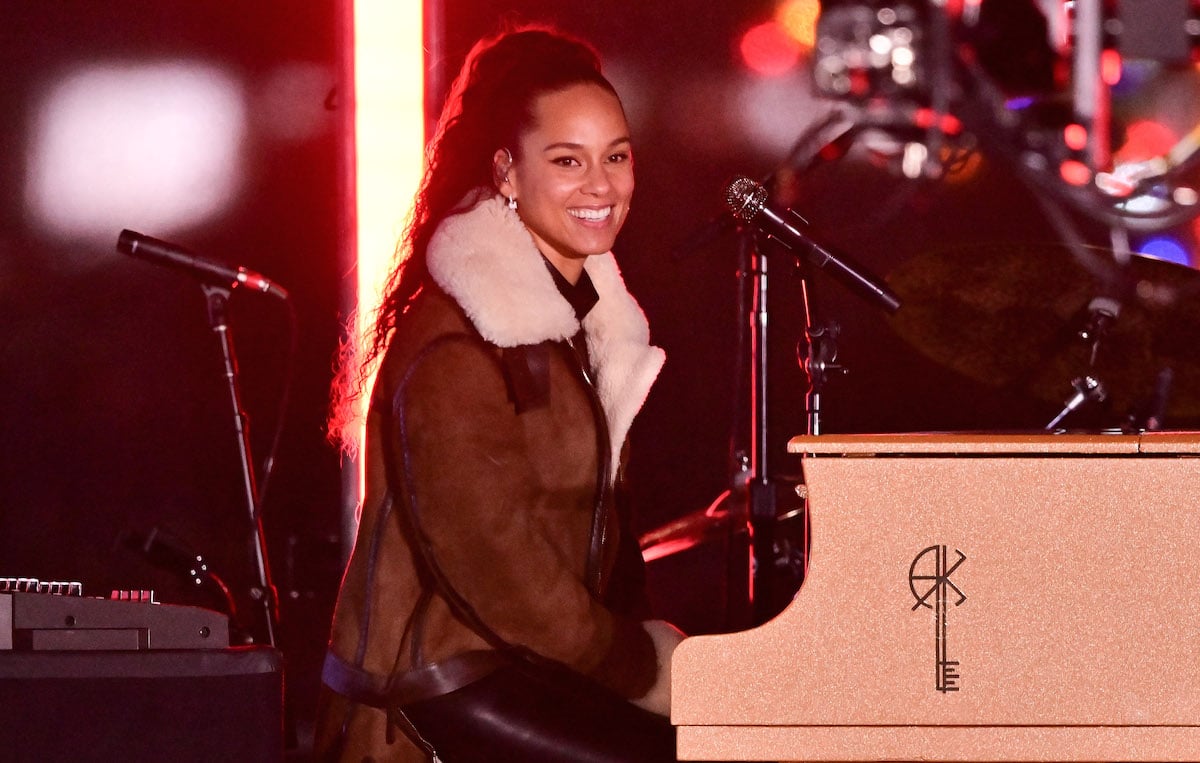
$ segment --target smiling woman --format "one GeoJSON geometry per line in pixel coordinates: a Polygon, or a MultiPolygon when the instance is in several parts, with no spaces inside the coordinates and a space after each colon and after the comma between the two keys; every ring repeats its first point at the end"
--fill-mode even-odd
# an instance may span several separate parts
{"type": "Polygon", "coordinates": [[[532,126],[519,140],[516,151],[498,150],[493,157],[498,190],[509,198],[537,245],[539,250],[573,285],[578,280],[586,257],[609,251],[626,218],[634,186],[632,151],[626,120],[618,98],[611,91],[592,83],[582,83],[545,95],[536,102],[532,126]]]}
{"type": "MultiPolygon", "coordinates": [[[[669,658],[682,633],[650,615],[641,558],[622,486],[626,434],[665,360],[610,251],[627,216],[634,185],[631,139],[622,104],[590,47],[551,30],[525,28],[477,44],[450,92],[400,252],[406,257],[390,277],[367,354],[343,366],[335,410],[349,410],[357,397],[368,396],[365,490],[358,535],[334,614],[316,742],[317,753],[334,760],[674,761],[674,731],[669,722],[669,658]],[[368,395],[361,370],[378,358],[380,371],[368,395]]],[[[344,417],[332,429],[352,427],[344,417]]]]}

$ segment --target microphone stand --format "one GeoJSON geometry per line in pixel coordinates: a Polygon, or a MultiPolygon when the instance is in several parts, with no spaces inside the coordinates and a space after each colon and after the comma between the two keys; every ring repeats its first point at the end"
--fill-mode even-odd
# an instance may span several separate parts
{"type": "Polygon", "coordinates": [[[262,627],[266,644],[275,647],[278,623],[278,604],[277,593],[271,578],[265,537],[259,506],[259,500],[252,462],[247,417],[242,406],[238,377],[238,368],[231,330],[227,318],[227,307],[231,289],[227,287],[201,284],[206,298],[207,313],[210,326],[217,335],[222,348],[229,394],[242,471],[244,496],[251,524],[253,559],[257,580],[249,591],[250,599],[261,605],[263,618],[262,627]]]}
{"type": "MultiPolygon", "coordinates": [[[[748,229],[740,232],[738,249],[741,304],[745,319],[740,324],[750,333],[743,346],[747,348],[750,359],[747,378],[738,381],[748,384],[750,391],[748,449],[734,448],[738,469],[735,475],[734,491],[740,490],[747,505],[746,513],[751,539],[751,568],[749,590],[751,626],[762,624],[779,613],[780,567],[794,563],[790,553],[781,559],[780,544],[788,545],[787,533],[779,533],[781,521],[805,513],[803,508],[780,515],[779,508],[790,498],[795,501],[800,480],[775,476],[770,451],[772,441],[770,393],[770,259],[756,244],[755,231],[748,229]]],[[[812,330],[806,282],[801,281],[806,337],[825,337],[821,339],[808,338],[810,346],[819,346],[820,363],[804,363],[805,368],[833,369],[829,338],[836,335],[836,329],[812,330]]],[[[809,434],[818,433],[820,384],[810,383],[806,409],[809,434]]],[[[800,555],[807,557],[807,533],[805,529],[800,555]]]]}
{"type": "Polygon", "coordinates": [[[750,527],[752,560],[750,590],[753,624],[765,622],[772,614],[769,605],[773,598],[774,541],[776,516],[776,492],[770,469],[769,334],[770,315],[769,290],[769,265],[767,257],[754,244],[754,233],[742,233],[749,241],[740,248],[749,265],[750,283],[749,317],[750,339],[748,343],[751,359],[749,370],[751,409],[749,458],[747,463],[748,517],[750,527]]]}
{"type": "MultiPolygon", "coordinates": [[[[780,480],[772,476],[769,391],[769,334],[770,314],[768,257],[757,244],[757,233],[750,225],[739,225],[738,240],[739,310],[743,335],[739,337],[739,346],[746,348],[750,357],[748,380],[749,391],[749,448],[734,447],[735,472],[732,495],[744,494],[751,537],[751,567],[749,581],[750,626],[760,625],[778,614],[777,598],[780,566],[792,564],[791,554],[781,555],[776,542],[787,543],[786,533],[776,533],[782,520],[798,516],[803,523],[798,579],[807,567],[808,525],[806,502],[802,489],[804,478],[780,480]],[[800,508],[779,516],[780,496],[800,497],[800,508]]],[[[810,381],[806,399],[807,433],[820,433],[820,396],[826,369],[834,369],[836,326],[814,331],[806,276],[801,279],[805,335],[813,362],[802,363],[810,381]]],[[[854,123],[838,127],[845,115],[836,111],[804,132],[791,153],[793,157],[804,154],[805,161],[795,163],[803,167],[815,160],[823,147],[842,140],[856,132],[854,123]],[[835,137],[820,140],[822,133],[838,126],[835,137]]],[[[795,257],[802,276],[807,272],[801,259],[795,257]]],[[[736,379],[736,387],[741,389],[747,378],[736,379]]]]}
{"type": "MultiPolygon", "coordinates": [[[[748,248],[752,282],[751,319],[744,324],[751,328],[751,437],[752,447],[745,465],[753,559],[751,585],[753,625],[761,624],[777,614],[782,569],[788,567],[798,586],[807,568],[808,538],[807,508],[802,476],[783,478],[773,475],[770,448],[771,439],[769,397],[768,335],[770,308],[768,297],[769,268],[767,256],[752,245],[748,248]],[[782,523],[794,519],[801,520],[799,547],[793,548],[795,540],[790,532],[781,532],[782,523]],[[780,515],[780,504],[798,497],[800,506],[780,515]]],[[[836,363],[839,326],[834,322],[818,324],[814,321],[806,264],[798,262],[801,300],[804,321],[803,336],[797,347],[797,359],[808,381],[805,399],[806,435],[821,435],[821,395],[831,374],[845,374],[846,368],[836,363]]],[[[744,240],[754,241],[754,233],[747,233],[744,240]]]]}
{"type": "MultiPolygon", "coordinates": [[[[754,230],[727,212],[704,225],[675,248],[673,259],[681,259],[736,226],[737,261],[736,350],[734,425],[730,451],[732,464],[729,491],[717,500],[731,505],[730,515],[745,522],[751,536],[750,560],[731,543],[726,580],[730,591],[745,583],[747,590],[746,611],[727,612],[726,624],[736,630],[763,623],[779,612],[775,606],[776,572],[782,563],[799,567],[801,577],[807,560],[807,515],[803,503],[802,480],[792,479],[783,485],[772,478],[770,469],[769,382],[769,277],[767,257],[758,249],[754,230]],[[777,547],[779,522],[797,517],[804,521],[800,565],[794,565],[792,554],[781,560],[777,547]],[[779,496],[801,496],[801,508],[778,515],[779,496]]],[[[809,434],[819,432],[820,393],[825,370],[834,370],[836,326],[812,331],[806,286],[803,282],[806,334],[815,360],[804,365],[810,376],[807,404],[809,434]],[[823,373],[818,377],[812,376],[814,369],[823,373]]],[[[788,163],[804,168],[820,158],[821,148],[853,138],[857,131],[857,123],[844,124],[847,115],[837,109],[806,129],[793,147],[788,163]],[[823,137],[829,130],[836,130],[834,137],[823,137]]],[[[725,602],[732,608],[732,596],[725,602]]]]}

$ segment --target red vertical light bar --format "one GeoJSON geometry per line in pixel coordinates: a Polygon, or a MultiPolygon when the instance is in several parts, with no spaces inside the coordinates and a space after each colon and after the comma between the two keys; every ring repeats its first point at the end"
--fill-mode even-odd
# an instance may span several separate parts
{"type": "MultiPolygon", "coordinates": [[[[350,338],[358,349],[362,349],[389,270],[393,267],[397,245],[423,171],[425,126],[424,99],[423,2],[396,2],[392,0],[344,0],[343,15],[347,91],[345,135],[346,149],[343,177],[348,222],[343,231],[346,259],[357,275],[352,290],[346,295],[346,314],[355,315],[350,338]]],[[[357,503],[362,491],[362,456],[345,465],[343,481],[347,537],[352,539],[357,503]]],[[[360,443],[366,403],[364,396],[358,411],[360,443]]]]}

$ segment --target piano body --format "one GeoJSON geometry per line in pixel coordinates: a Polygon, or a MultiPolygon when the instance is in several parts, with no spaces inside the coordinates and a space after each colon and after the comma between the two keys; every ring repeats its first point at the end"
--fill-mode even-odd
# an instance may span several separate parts
{"type": "Polygon", "coordinates": [[[876,435],[797,437],[788,450],[802,454],[811,521],[811,552],[807,577],[792,603],[772,621],[745,632],[688,638],[673,659],[673,712],[679,760],[1200,761],[1200,461],[1200,433],[1149,433],[1138,435],[876,435]]]}

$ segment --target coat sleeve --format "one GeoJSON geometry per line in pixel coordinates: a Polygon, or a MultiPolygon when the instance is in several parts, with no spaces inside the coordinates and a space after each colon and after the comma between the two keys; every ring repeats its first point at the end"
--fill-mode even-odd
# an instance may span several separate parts
{"type": "Polygon", "coordinates": [[[492,349],[475,341],[451,341],[425,353],[411,369],[396,401],[393,471],[401,481],[424,557],[436,566],[446,585],[501,639],[563,663],[628,697],[641,697],[653,683],[657,670],[653,643],[636,618],[616,614],[594,598],[584,584],[578,557],[564,547],[573,539],[571,507],[579,504],[578,486],[564,486],[560,494],[546,484],[545,464],[535,463],[525,424],[510,403],[502,370],[492,349]]]}

